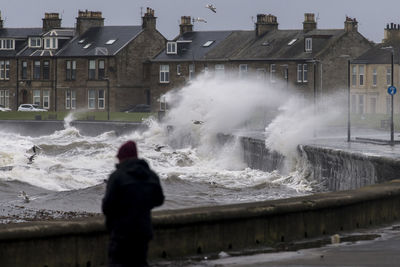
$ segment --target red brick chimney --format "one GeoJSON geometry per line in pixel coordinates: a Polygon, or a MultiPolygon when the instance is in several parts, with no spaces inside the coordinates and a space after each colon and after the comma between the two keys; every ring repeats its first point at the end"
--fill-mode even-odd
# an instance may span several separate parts
{"type": "Polygon", "coordinates": [[[189,16],[182,16],[181,18],[180,31],[180,35],[181,35],[187,32],[192,32],[193,30],[193,25],[191,23],[191,17],[189,16]]]}
{"type": "Polygon", "coordinates": [[[79,11],[76,24],[76,34],[80,35],[84,33],[87,30],[92,27],[100,27],[104,26],[104,19],[102,16],[102,12],[96,11],[89,11],[87,10],[83,11],[79,11]]]}
{"type": "Polygon", "coordinates": [[[154,10],[148,7],[147,8],[146,12],[142,18],[142,29],[146,29],[155,30],[156,28],[156,21],[157,17],[154,16],[154,10]]]}
{"type": "Polygon", "coordinates": [[[344,30],[347,32],[353,32],[351,31],[357,32],[358,30],[358,23],[356,19],[355,18],[353,19],[349,17],[346,16],[346,19],[344,23],[344,30]]]}
{"type": "Polygon", "coordinates": [[[42,19],[43,23],[43,24],[42,28],[44,32],[46,32],[52,29],[59,28],[61,27],[61,20],[58,13],[45,13],[45,17],[42,19]]]}
{"type": "Polygon", "coordinates": [[[304,15],[303,30],[304,32],[308,32],[313,30],[317,28],[317,24],[315,20],[315,17],[313,13],[305,13],[304,15]]]}
{"type": "Polygon", "coordinates": [[[257,22],[255,23],[256,29],[256,36],[261,36],[270,31],[279,29],[278,28],[277,17],[273,15],[269,14],[268,15],[264,14],[258,14],[257,17],[257,22]]]}

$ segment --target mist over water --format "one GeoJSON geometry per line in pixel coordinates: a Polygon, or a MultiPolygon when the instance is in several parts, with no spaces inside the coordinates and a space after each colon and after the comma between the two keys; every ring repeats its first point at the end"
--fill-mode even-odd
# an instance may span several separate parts
{"type": "MultiPolygon", "coordinates": [[[[64,125],[65,129],[46,136],[30,137],[0,131],[0,166],[14,166],[10,171],[0,171],[0,185],[15,181],[56,192],[81,190],[103,184],[113,170],[117,162],[115,156],[120,145],[128,140],[134,140],[138,143],[139,157],[144,158],[160,176],[167,196],[167,208],[231,203],[274,199],[307,194],[313,191],[313,182],[308,180],[306,167],[298,164],[294,151],[299,143],[311,137],[313,125],[334,119],[337,112],[328,112],[315,117],[311,105],[292,100],[290,91],[284,91],[279,83],[269,85],[257,80],[210,78],[200,77],[183,88],[169,93],[165,96],[170,108],[163,121],[159,122],[152,118],[147,120],[148,130],[141,132],[135,132],[119,137],[113,132],[107,132],[95,137],[84,136],[70,124],[75,118],[73,113],[66,117],[64,125]],[[292,162],[288,172],[283,174],[276,170],[270,173],[247,168],[242,159],[243,153],[237,139],[223,146],[219,144],[216,138],[217,133],[234,134],[254,130],[264,133],[268,147],[287,156],[292,162]],[[39,147],[39,151],[31,165],[27,159],[33,153],[31,148],[35,145],[39,147]]],[[[87,199],[93,197],[85,191],[87,199]]]]}

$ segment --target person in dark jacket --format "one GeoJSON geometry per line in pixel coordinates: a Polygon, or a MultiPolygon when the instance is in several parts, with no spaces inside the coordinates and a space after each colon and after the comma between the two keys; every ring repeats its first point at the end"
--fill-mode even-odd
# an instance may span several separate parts
{"type": "Polygon", "coordinates": [[[143,160],[138,158],[136,144],[132,141],[128,141],[120,147],[117,156],[119,162],[116,166],[116,170],[111,174],[107,182],[106,192],[102,204],[102,210],[105,216],[106,227],[110,234],[110,240],[108,250],[109,266],[147,266],[147,258],[148,244],[153,236],[151,221],[151,209],[155,207],[163,204],[164,200],[163,192],[159,178],[155,172],[150,169],[148,164],[143,160]]]}

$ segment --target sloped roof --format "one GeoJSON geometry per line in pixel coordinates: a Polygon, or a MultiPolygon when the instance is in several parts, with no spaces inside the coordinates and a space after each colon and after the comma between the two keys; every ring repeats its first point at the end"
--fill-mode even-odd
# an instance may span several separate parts
{"type": "Polygon", "coordinates": [[[0,28],[0,38],[26,38],[29,36],[33,36],[37,35],[38,36],[42,34],[42,28],[0,28]]]}
{"type": "Polygon", "coordinates": [[[334,29],[322,30],[316,29],[305,33],[302,29],[300,30],[275,30],[268,32],[262,36],[257,37],[254,31],[224,31],[202,32],[198,31],[192,32],[188,32],[178,38],[177,41],[184,40],[192,40],[192,42],[186,45],[184,51],[178,51],[177,55],[166,54],[165,50],[155,57],[153,61],[174,61],[197,60],[293,60],[297,59],[302,60],[308,60],[316,57],[333,42],[339,38],[345,33],[344,29],[334,29]],[[312,52],[305,52],[304,47],[305,38],[312,37],[312,52]],[[209,47],[205,48],[201,46],[208,40],[217,40],[209,47]]]}
{"type": "Polygon", "coordinates": [[[56,54],[60,56],[70,57],[87,56],[110,55],[114,55],[138,35],[142,30],[142,26],[104,26],[102,27],[94,27],[89,29],[82,35],[73,39],[62,49],[56,54]],[[110,42],[110,44],[105,44],[111,40],[115,40],[114,42],[110,42]]]}
{"type": "Polygon", "coordinates": [[[394,63],[398,64],[399,63],[399,59],[400,45],[395,46],[395,45],[391,46],[390,44],[378,44],[373,47],[357,58],[351,61],[351,63],[356,64],[391,64],[391,58],[392,48],[390,47],[393,47],[394,53],[394,63]]]}
{"type": "Polygon", "coordinates": [[[152,60],[157,61],[185,61],[200,60],[204,59],[206,54],[210,51],[216,47],[232,33],[232,31],[198,31],[193,32],[187,32],[177,38],[175,41],[178,42],[178,54],[167,54],[165,49],[158,55],[152,60]],[[208,46],[203,46],[209,41],[214,41],[208,46]]]}

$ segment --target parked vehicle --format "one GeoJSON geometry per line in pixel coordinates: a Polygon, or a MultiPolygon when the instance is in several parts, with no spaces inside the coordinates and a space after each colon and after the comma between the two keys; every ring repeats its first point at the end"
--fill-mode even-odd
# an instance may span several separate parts
{"type": "Polygon", "coordinates": [[[9,108],[7,108],[2,105],[0,105],[0,112],[4,112],[11,111],[11,109],[9,108]]]}
{"type": "Polygon", "coordinates": [[[40,108],[38,105],[34,104],[21,104],[18,109],[18,111],[34,111],[32,112],[41,111],[49,111],[46,109],[40,108]]]}

